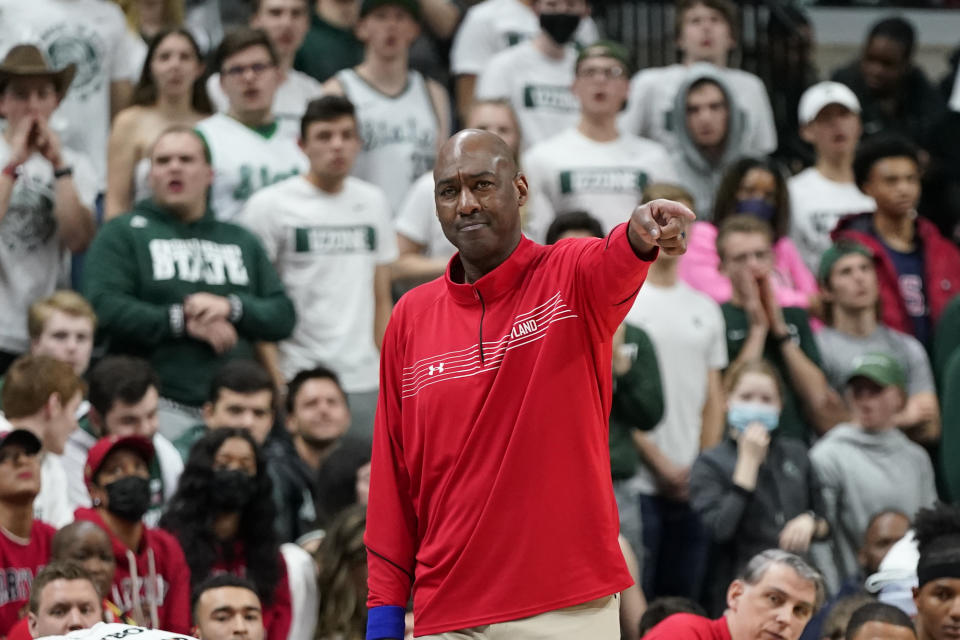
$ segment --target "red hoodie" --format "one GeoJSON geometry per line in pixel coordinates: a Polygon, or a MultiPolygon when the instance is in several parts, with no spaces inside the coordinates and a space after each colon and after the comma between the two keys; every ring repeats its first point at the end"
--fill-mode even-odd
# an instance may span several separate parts
{"type": "Polygon", "coordinates": [[[55,528],[35,518],[32,524],[29,539],[25,541],[15,539],[5,532],[0,532],[0,571],[2,571],[2,583],[0,583],[0,637],[7,635],[17,622],[28,601],[32,582],[35,575],[50,559],[52,538],[55,532],[55,528]]]}
{"type": "Polygon", "coordinates": [[[379,403],[376,417],[367,529],[369,607],[406,605],[412,584],[417,635],[433,634],[532,616],[619,592],[633,584],[617,542],[618,516],[610,479],[608,422],[611,400],[611,341],[645,277],[650,264],[637,258],[621,224],[606,239],[568,240],[545,247],[524,238],[505,262],[473,284],[456,284],[449,275],[459,258],[452,259],[446,276],[408,292],[395,307],[383,342],[379,403]]]}
{"type": "Polygon", "coordinates": [[[80,508],[75,511],[75,519],[91,521],[105,531],[110,538],[116,562],[111,600],[123,609],[123,615],[136,618],[132,574],[136,570],[138,598],[147,617],[146,626],[154,626],[149,617],[155,609],[157,619],[154,627],[175,633],[189,635],[191,628],[190,595],[190,573],[180,545],[173,536],[162,530],[144,527],[140,548],[132,552],[115,536],[95,509],[80,508]]]}
{"type": "MultiPolygon", "coordinates": [[[[878,281],[883,323],[889,327],[908,334],[914,335],[914,327],[900,292],[897,270],[882,243],[873,232],[873,213],[862,213],[842,217],[830,235],[834,242],[843,239],[853,240],[871,249],[874,254],[874,261],[878,281]]],[[[930,315],[931,329],[935,328],[937,321],[950,300],[960,292],[960,250],[942,236],[934,224],[919,216],[915,222],[916,237],[924,252],[924,294],[930,315]]]]}

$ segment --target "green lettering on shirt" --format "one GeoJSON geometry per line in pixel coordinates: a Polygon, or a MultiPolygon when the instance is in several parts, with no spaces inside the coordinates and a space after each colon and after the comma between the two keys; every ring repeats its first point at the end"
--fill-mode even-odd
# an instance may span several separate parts
{"type": "Polygon", "coordinates": [[[642,192],[649,180],[647,173],[638,169],[614,168],[585,168],[561,171],[560,176],[560,194],[587,193],[619,193],[642,192]]]}
{"type": "Polygon", "coordinates": [[[336,254],[374,252],[377,248],[377,240],[376,229],[369,225],[347,225],[343,226],[305,227],[298,227],[294,229],[294,252],[299,253],[336,254]]]}
{"type": "Polygon", "coordinates": [[[540,85],[524,85],[523,103],[526,108],[565,112],[577,112],[580,108],[577,100],[566,86],[540,85]]]}

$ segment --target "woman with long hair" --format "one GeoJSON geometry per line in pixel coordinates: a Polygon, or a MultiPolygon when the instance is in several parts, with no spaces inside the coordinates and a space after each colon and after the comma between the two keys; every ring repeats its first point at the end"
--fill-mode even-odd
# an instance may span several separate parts
{"type": "Polygon", "coordinates": [[[807,308],[818,305],[818,286],[816,280],[803,261],[795,245],[788,236],[790,225],[790,201],[783,168],[774,159],[747,157],[734,162],[726,172],[717,190],[711,222],[695,222],[691,228],[687,251],[679,263],[679,277],[690,286],[710,296],[720,304],[729,301],[732,295],[732,286],[728,278],[719,272],[719,258],[716,247],[716,239],[719,227],[727,217],[741,214],[750,215],[771,224],[773,239],[773,264],[772,279],[775,295],[780,305],[807,308]]]}
{"type": "Polygon", "coordinates": [[[190,32],[183,28],[161,29],[150,43],[140,79],[134,90],[132,105],[118,114],[113,123],[108,146],[108,168],[105,216],[108,220],[129,211],[135,201],[149,196],[146,179],[149,168],[148,152],[160,133],[173,126],[192,126],[213,112],[202,79],[204,68],[199,47],[190,32]]]}
{"type": "Polygon", "coordinates": [[[316,556],[319,569],[318,585],[320,606],[316,640],[363,640],[366,623],[366,601],[367,591],[366,550],[363,541],[366,523],[366,506],[357,504],[342,510],[328,528],[316,556]]]}
{"type": "Polygon", "coordinates": [[[255,585],[264,607],[263,620],[268,640],[286,640],[291,623],[291,596],[285,566],[280,553],[273,525],[276,518],[272,485],[263,455],[248,431],[237,428],[221,428],[210,431],[192,447],[177,489],[160,521],[160,526],[174,535],[179,540],[191,572],[191,586],[195,587],[213,574],[229,572],[247,578],[255,585]]]}

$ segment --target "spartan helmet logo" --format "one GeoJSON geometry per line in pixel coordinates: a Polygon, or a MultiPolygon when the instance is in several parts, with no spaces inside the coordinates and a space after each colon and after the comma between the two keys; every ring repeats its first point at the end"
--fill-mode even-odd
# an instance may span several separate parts
{"type": "Polygon", "coordinates": [[[77,65],[76,75],[67,92],[68,96],[85,100],[103,87],[103,62],[101,54],[103,47],[100,36],[85,26],[76,24],[71,26],[60,25],[43,34],[43,40],[46,44],[46,53],[52,67],[59,70],[72,62],[77,65]]]}

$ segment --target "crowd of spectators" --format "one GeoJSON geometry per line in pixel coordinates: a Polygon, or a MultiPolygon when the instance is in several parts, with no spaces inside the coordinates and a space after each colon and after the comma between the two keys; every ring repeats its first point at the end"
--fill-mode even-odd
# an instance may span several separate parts
{"type": "Polygon", "coordinates": [[[0,0],[0,386],[0,639],[59,635],[100,622],[133,624],[211,640],[352,640],[363,637],[366,614],[365,511],[379,382],[379,351],[394,302],[412,286],[443,276],[454,251],[436,219],[432,169],[439,146],[461,125],[501,136],[530,182],[522,214],[525,235],[546,244],[607,234],[639,203],[661,198],[681,202],[697,213],[685,256],[659,255],[613,343],[610,460],[625,559],[637,584],[621,598],[621,637],[751,639],[763,631],[784,638],[955,638],[960,632],[960,510],[960,418],[960,75],[954,70],[937,85],[913,61],[918,36],[908,20],[891,16],[869,26],[857,57],[821,80],[812,72],[786,121],[760,77],[732,66],[742,24],[730,0],[678,0],[675,13],[676,63],[636,70],[624,45],[603,39],[586,0],[0,0]]]}

